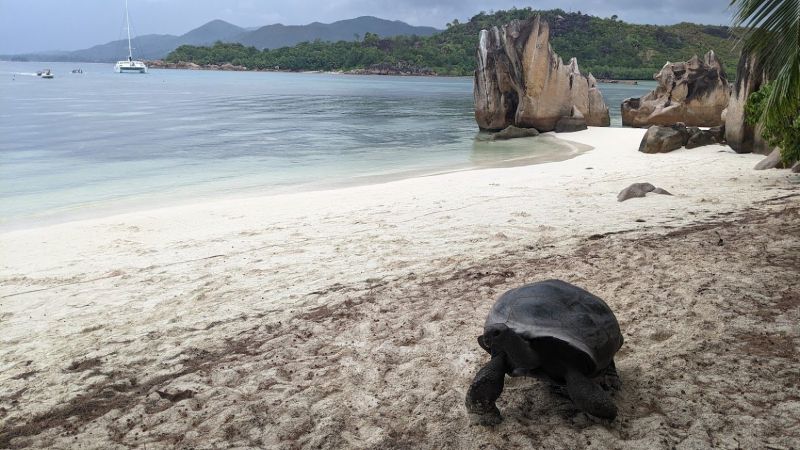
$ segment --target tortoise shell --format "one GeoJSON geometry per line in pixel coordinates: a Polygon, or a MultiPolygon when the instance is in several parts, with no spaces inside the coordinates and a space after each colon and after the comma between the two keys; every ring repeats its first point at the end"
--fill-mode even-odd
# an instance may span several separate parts
{"type": "Polygon", "coordinates": [[[520,336],[528,340],[549,338],[559,340],[578,350],[588,357],[588,375],[595,375],[610,365],[615,354],[623,344],[623,338],[615,315],[603,300],[585,290],[561,280],[548,280],[525,285],[506,292],[498,299],[489,313],[485,324],[487,328],[494,324],[504,324],[520,336]]]}

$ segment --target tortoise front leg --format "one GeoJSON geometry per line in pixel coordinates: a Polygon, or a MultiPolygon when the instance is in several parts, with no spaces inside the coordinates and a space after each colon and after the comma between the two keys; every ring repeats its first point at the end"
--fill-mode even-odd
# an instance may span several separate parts
{"type": "Polygon", "coordinates": [[[594,416],[610,420],[615,419],[617,412],[617,408],[609,394],[600,387],[601,386],[573,368],[568,368],[565,375],[567,390],[570,397],[576,406],[583,411],[594,416]]]}
{"type": "Polygon", "coordinates": [[[618,391],[621,389],[622,383],[616,368],[613,359],[611,363],[604,371],[601,376],[601,383],[604,389],[609,390],[613,390],[618,391]]]}
{"type": "Polygon", "coordinates": [[[495,403],[502,392],[504,385],[504,379],[508,369],[506,357],[502,352],[495,356],[478,372],[468,390],[465,402],[467,409],[475,423],[487,426],[497,425],[503,420],[495,403]]]}

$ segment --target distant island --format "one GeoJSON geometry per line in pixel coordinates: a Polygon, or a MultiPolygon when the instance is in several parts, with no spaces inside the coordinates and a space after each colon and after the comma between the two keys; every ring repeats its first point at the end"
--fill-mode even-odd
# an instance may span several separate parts
{"type": "MultiPolygon", "coordinates": [[[[593,73],[598,80],[648,80],[668,61],[683,61],[696,54],[700,55],[713,48],[734,78],[738,51],[733,49],[741,31],[730,27],[683,23],[667,26],[628,24],[613,16],[605,18],[560,10],[513,9],[491,13],[480,12],[465,23],[453,20],[444,31],[429,27],[417,27],[405,23],[368,16],[326,24],[316,23],[299,26],[271,25],[249,30],[217,19],[180,36],[164,35],[147,35],[136,38],[137,57],[152,61],[151,67],[221,70],[296,71],[332,72],[369,74],[470,76],[475,68],[476,38],[480,30],[504,24],[516,19],[524,20],[540,13],[551,25],[551,45],[564,58],[577,57],[581,62],[581,71],[593,73]]],[[[84,50],[16,55],[0,55],[0,59],[25,61],[114,62],[126,53],[127,42],[115,41],[84,50]]]]}
{"type": "MultiPolygon", "coordinates": [[[[259,49],[287,47],[306,41],[320,40],[334,42],[344,40],[356,41],[370,32],[385,37],[408,35],[429,36],[440,31],[433,27],[413,26],[403,22],[386,20],[370,16],[363,16],[357,18],[339,21],[328,24],[316,22],[305,25],[292,25],[274,24],[256,28],[246,29],[221,20],[215,20],[207,23],[180,36],[151,34],[136,37],[134,41],[136,58],[151,60],[164,59],[170,52],[183,45],[192,45],[196,46],[211,45],[217,42],[239,43],[259,49]]],[[[2,60],[33,61],[102,62],[114,62],[127,55],[127,40],[119,40],[81,50],[60,52],[45,52],[11,55],[0,55],[2,60]]]]}
{"type": "Polygon", "coordinates": [[[700,55],[713,48],[729,69],[730,75],[734,76],[735,64],[739,57],[734,47],[739,31],[731,27],[702,25],[687,23],[665,26],[631,24],[618,20],[616,16],[602,18],[576,12],[568,13],[560,9],[541,11],[525,8],[477,14],[466,23],[453,22],[448,24],[446,30],[429,36],[409,35],[386,37],[371,32],[365,34],[358,40],[345,40],[330,42],[320,39],[278,49],[261,49],[239,43],[218,42],[211,46],[183,45],[165,57],[165,65],[190,64],[208,68],[227,66],[250,70],[321,71],[398,74],[432,74],[458,76],[472,75],[475,65],[476,38],[481,29],[502,25],[516,19],[524,20],[540,13],[551,25],[551,43],[555,51],[566,58],[578,57],[583,72],[591,72],[599,79],[632,80],[650,79],[668,61],[683,61],[696,54],[700,55]]]}

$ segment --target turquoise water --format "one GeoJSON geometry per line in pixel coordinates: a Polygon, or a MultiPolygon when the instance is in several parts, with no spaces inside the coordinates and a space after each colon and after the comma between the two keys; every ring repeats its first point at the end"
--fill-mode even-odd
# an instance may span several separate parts
{"type": "MultiPolygon", "coordinates": [[[[308,74],[153,70],[148,75],[119,75],[110,64],[28,63],[0,62],[0,227],[7,228],[38,221],[56,221],[71,217],[235,195],[292,191],[400,178],[414,174],[502,165],[512,161],[540,161],[567,150],[554,139],[526,140],[515,143],[488,143],[476,140],[477,130],[472,114],[472,81],[468,78],[385,77],[308,74]],[[51,80],[37,78],[34,72],[49,67],[56,76],[51,80]],[[85,74],[69,73],[80,66],[85,74]]],[[[611,97],[638,95],[648,89],[609,84],[611,97]]]]}
{"type": "Polygon", "coordinates": [[[603,95],[606,105],[609,107],[612,127],[622,127],[622,123],[620,107],[624,100],[631,97],[642,97],[657,86],[656,81],[638,81],[638,85],[618,84],[601,83],[599,86],[603,95]]]}

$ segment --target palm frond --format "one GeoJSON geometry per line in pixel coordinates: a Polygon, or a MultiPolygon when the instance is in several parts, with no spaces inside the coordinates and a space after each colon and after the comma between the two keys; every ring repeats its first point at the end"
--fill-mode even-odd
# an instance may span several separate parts
{"type": "Polygon", "coordinates": [[[800,111],[800,0],[732,0],[730,5],[735,6],[734,26],[744,26],[745,32],[741,39],[743,54],[754,55],[768,78],[774,85],[774,90],[767,100],[767,106],[764,110],[763,120],[767,120],[773,123],[790,122],[794,120],[800,111]]]}

